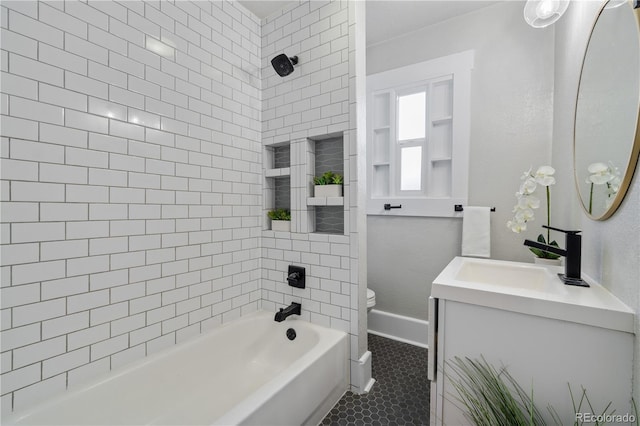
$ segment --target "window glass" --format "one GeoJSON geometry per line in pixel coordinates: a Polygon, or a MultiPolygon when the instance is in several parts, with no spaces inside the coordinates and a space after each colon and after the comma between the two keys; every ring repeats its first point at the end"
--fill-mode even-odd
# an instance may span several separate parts
{"type": "Polygon", "coordinates": [[[400,187],[401,191],[421,191],[422,171],[422,146],[413,146],[411,147],[405,147],[401,148],[401,168],[400,187]]]}
{"type": "Polygon", "coordinates": [[[426,93],[425,91],[398,97],[398,140],[404,140],[419,139],[425,137],[426,103],[426,93]]]}

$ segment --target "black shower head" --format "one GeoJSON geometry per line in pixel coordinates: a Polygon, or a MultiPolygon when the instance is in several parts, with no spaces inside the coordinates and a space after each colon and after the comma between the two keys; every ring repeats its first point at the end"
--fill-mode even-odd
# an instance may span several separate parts
{"type": "Polygon", "coordinates": [[[279,54],[271,60],[271,63],[277,73],[282,77],[286,76],[292,73],[294,69],[293,65],[296,65],[298,62],[298,56],[289,57],[285,54],[279,54]]]}

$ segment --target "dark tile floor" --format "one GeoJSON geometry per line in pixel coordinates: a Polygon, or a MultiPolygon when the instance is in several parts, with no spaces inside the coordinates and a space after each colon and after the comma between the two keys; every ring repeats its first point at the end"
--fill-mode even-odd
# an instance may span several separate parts
{"type": "Polygon", "coordinates": [[[429,383],[427,379],[427,350],[422,348],[369,334],[369,349],[372,353],[372,375],[376,382],[369,393],[360,395],[348,391],[322,421],[320,425],[429,425],[429,383]]]}

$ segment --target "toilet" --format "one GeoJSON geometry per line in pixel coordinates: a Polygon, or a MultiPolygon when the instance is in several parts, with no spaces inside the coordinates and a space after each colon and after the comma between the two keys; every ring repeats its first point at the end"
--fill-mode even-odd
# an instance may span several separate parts
{"type": "Polygon", "coordinates": [[[368,288],[367,289],[367,312],[370,312],[375,305],[376,304],[375,293],[374,291],[368,288]]]}

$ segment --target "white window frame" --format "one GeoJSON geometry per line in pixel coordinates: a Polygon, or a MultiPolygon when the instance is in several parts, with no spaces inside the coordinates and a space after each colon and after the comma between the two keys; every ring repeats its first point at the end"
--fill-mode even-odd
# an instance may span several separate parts
{"type": "MultiPolygon", "coordinates": [[[[460,215],[453,210],[456,204],[467,205],[468,191],[470,129],[470,106],[471,72],[474,61],[474,51],[471,50],[367,76],[367,214],[372,215],[424,216],[439,217],[456,217],[460,215]],[[429,132],[425,131],[425,138],[398,144],[397,111],[398,96],[418,92],[420,87],[427,88],[427,106],[429,102],[429,83],[440,78],[452,80],[453,89],[452,98],[451,192],[449,197],[430,197],[425,194],[429,163],[427,155],[429,132]],[[374,95],[389,93],[389,133],[390,137],[388,159],[389,166],[388,183],[388,194],[376,194],[373,180],[374,170],[381,165],[374,162],[374,95]],[[422,191],[400,191],[400,146],[415,146],[422,145],[422,191]],[[383,204],[402,205],[401,208],[385,210],[383,204]]],[[[427,108],[426,126],[430,127],[429,108],[427,108]]]]}
{"type": "MultiPolygon", "coordinates": [[[[425,117],[425,122],[424,137],[420,138],[403,140],[399,140],[399,127],[397,124],[399,121],[399,98],[403,96],[424,92],[426,93],[426,98],[425,102],[428,103],[429,97],[429,87],[422,82],[419,84],[395,90],[395,111],[394,115],[396,125],[394,126],[395,142],[391,148],[393,152],[390,156],[392,164],[399,165],[401,161],[401,152],[403,148],[414,147],[418,146],[422,148],[421,155],[421,163],[424,172],[424,165],[427,160],[427,139],[428,135],[427,126],[428,121],[425,117]]],[[[408,198],[423,197],[426,190],[426,174],[421,172],[421,190],[401,190],[401,167],[397,166],[393,168],[393,177],[390,184],[393,188],[392,192],[404,198],[408,198]]],[[[425,109],[427,116],[429,112],[426,104],[425,109]]]]}

